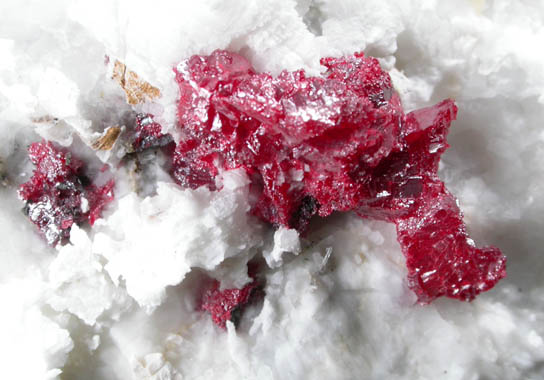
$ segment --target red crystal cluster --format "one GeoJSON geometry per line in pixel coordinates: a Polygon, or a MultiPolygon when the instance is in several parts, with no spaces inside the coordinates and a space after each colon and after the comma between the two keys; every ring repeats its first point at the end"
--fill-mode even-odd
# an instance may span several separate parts
{"type": "Polygon", "coordinates": [[[69,237],[71,227],[74,223],[80,224],[88,220],[91,225],[99,218],[103,208],[113,199],[113,180],[100,187],[95,186],[83,173],[83,163],[69,152],[57,148],[50,142],[44,141],[30,144],[29,155],[32,162],[36,167],[30,180],[20,186],[19,195],[26,203],[25,210],[30,219],[38,228],[50,245],[65,242],[69,237]]]}
{"type": "Polygon", "coordinates": [[[243,306],[248,303],[257,285],[256,279],[254,280],[240,289],[235,288],[220,290],[220,282],[215,279],[211,286],[202,296],[200,308],[202,310],[208,311],[211,315],[213,322],[222,328],[226,328],[226,321],[232,321],[236,326],[236,316],[243,306]]]}
{"type": "Polygon", "coordinates": [[[132,146],[132,147],[135,152],[140,152],[147,149],[165,146],[172,141],[172,137],[167,134],[163,134],[161,125],[154,121],[153,116],[149,114],[137,114],[136,119],[135,131],[132,146]]]}
{"type": "Polygon", "coordinates": [[[208,56],[194,56],[178,65],[175,71],[180,90],[178,114],[183,136],[173,155],[173,175],[181,186],[196,188],[204,185],[215,190],[215,178],[219,171],[244,167],[260,195],[252,211],[266,221],[304,231],[312,215],[326,216],[335,211],[353,211],[362,216],[396,223],[399,242],[407,260],[409,285],[421,302],[429,302],[441,295],[470,301],[479,293],[493,287],[505,274],[506,259],[496,247],[476,248],[468,235],[456,200],[437,175],[439,158],[447,147],[446,137],[450,124],[456,117],[457,108],[451,99],[433,106],[405,114],[398,95],[394,90],[389,75],[381,69],[377,60],[360,54],[342,58],[325,58],[320,61],[327,71],[320,77],[307,77],[304,71],[283,72],[276,77],[266,73],[257,73],[243,57],[226,51],[216,51],[208,56]]]}

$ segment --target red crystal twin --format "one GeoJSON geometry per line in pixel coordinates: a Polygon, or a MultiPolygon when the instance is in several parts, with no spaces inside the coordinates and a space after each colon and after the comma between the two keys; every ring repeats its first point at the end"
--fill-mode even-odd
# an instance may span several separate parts
{"type": "Polygon", "coordinates": [[[92,225],[99,218],[104,206],[113,199],[113,180],[100,187],[93,185],[83,173],[83,163],[69,152],[57,148],[50,142],[44,141],[30,144],[29,155],[32,162],[36,167],[30,180],[22,185],[19,190],[19,196],[26,202],[25,211],[31,220],[37,227],[50,245],[67,242],[72,224],[80,224],[87,221],[92,225]]]}
{"type": "Polygon", "coordinates": [[[220,171],[244,167],[259,193],[253,212],[270,223],[304,231],[313,215],[324,217],[335,211],[353,211],[362,217],[385,220],[396,224],[399,242],[407,261],[409,285],[421,302],[426,303],[441,296],[471,301],[478,293],[491,289],[505,274],[506,259],[496,247],[476,248],[468,235],[456,200],[437,175],[439,159],[447,147],[446,137],[450,124],[456,117],[457,108],[451,99],[433,106],[405,114],[388,74],[381,69],[377,60],[360,54],[342,58],[325,58],[320,61],[327,70],[321,77],[307,77],[303,71],[283,72],[276,77],[266,73],[257,73],[242,56],[224,51],[216,51],[208,56],[194,56],[178,65],[175,71],[180,90],[178,114],[183,136],[174,153],[172,174],[181,186],[194,188],[204,185],[215,190],[215,178],[220,171]]]}

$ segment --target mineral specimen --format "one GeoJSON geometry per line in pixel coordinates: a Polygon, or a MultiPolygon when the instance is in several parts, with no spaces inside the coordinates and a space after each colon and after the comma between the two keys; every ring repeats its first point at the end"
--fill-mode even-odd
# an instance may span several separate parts
{"type": "Polygon", "coordinates": [[[106,129],[102,135],[92,144],[92,148],[96,150],[110,150],[113,146],[119,137],[122,131],[120,127],[116,126],[113,126],[106,129]]]}
{"type": "Polygon", "coordinates": [[[56,148],[51,142],[44,141],[30,144],[29,155],[32,162],[36,167],[30,180],[20,186],[19,193],[20,198],[26,202],[25,211],[30,219],[39,229],[50,245],[54,245],[65,242],[69,237],[71,227],[74,223],[80,224],[88,220],[91,225],[99,218],[103,208],[113,199],[113,179],[99,187],[95,186],[83,172],[83,163],[69,152],[56,148]]]}
{"type": "Polygon", "coordinates": [[[200,309],[204,310],[209,312],[214,323],[220,327],[225,329],[227,321],[232,321],[236,326],[237,319],[242,307],[249,302],[252,295],[257,286],[257,282],[254,280],[240,289],[235,288],[220,290],[220,282],[215,280],[210,287],[203,295],[201,302],[200,309]]]}
{"type": "Polygon", "coordinates": [[[147,82],[138,77],[136,73],[127,69],[126,65],[117,60],[114,63],[112,79],[116,80],[126,94],[127,103],[134,105],[145,102],[147,100],[151,100],[161,95],[159,88],[154,87],[147,82]]]}
{"type": "Polygon", "coordinates": [[[225,51],[216,51],[208,56],[193,56],[174,68],[180,91],[178,114],[183,137],[174,152],[173,175],[181,186],[193,188],[204,186],[216,189],[215,178],[220,171],[243,167],[247,172],[258,195],[253,212],[268,222],[304,231],[313,215],[328,216],[334,211],[353,211],[362,216],[396,223],[399,243],[406,257],[409,285],[423,304],[441,295],[471,301],[478,293],[491,289],[505,274],[506,259],[496,247],[477,249],[468,235],[456,200],[437,175],[439,159],[447,147],[446,137],[450,124],[456,117],[457,108],[452,100],[445,100],[437,105],[405,114],[388,74],[381,69],[377,60],[359,53],[345,58],[325,58],[320,61],[327,71],[319,77],[307,77],[304,71],[283,72],[276,77],[266,73],[257,73],[242,56],[225,51]]]}
{"type": "Polygon", "coordinates": [[[149,148],[165,146],[172,141],[172,137],[167,134],[163,134],[161,130],[161,125],[155,122],[152,115],[146,114],[138,114],[136,117],[136,125],[133,142],[132,143],[132,149],[136,152],[142,151],[149,148]]]}

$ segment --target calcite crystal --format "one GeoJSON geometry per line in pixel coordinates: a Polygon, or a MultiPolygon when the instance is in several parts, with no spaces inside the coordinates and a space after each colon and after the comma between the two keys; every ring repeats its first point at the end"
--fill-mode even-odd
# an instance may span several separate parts
{"type": "Polygon", "coordinates": [[[25,201],[25,211],[29,218],[37,227],[50,245],[54,245],[65,242],[69,237],[71,226],[88,221],[91,225],[100,217],[102,210],[113,198],[113,189],[114,183],[112,179],[102,186],[93,185],[90,179],[84,174],[83,163],[66,150],[57,148],[51,142],[43,141],[29,145],[29,158],[36,167],[30,180],[19,187],[19,197],[25,201]]]}
{"type": "Polygon", "coordinates": [[[441,296],[471,301],[478,293],[491,289],[505,274],[506,259],[496,247],[476,248],[466,231],[456,199],[445,187],[437,174],[439,158],[448,146],[446,138],[450,124],[456,117],[457,108],[452,100],[445,100],[436,105],[405,114],[388,74],[382,70],[377,60],[359,53],[344,58],[325,58],[320,61],[326,70],[320,77],[307,77],[304,71],[284,72],[275,77],[267,73],[257,73],[243,56],[225,51],[216,51],[208,56],[194,56],[180,63],[174,70],[180,91],[178,114],[183,136],[174,153],[173,174],[179,185],[191,188],[202,186],[216,189],[215,178],[220,171],[243,167],[251,179],[257,198],[252,212],[274,225],[305,230],[312,215],[325,217],[336,211],[353,211],[362,217],[388,221],[396,224],[399,242],[406,257],[409,285],[423,304],[441,296]]]}

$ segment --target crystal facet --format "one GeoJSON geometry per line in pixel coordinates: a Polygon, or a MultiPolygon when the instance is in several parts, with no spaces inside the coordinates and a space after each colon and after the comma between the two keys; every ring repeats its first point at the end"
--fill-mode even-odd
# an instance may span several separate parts
{"type": "Polygon", "coordinates": [[[87,220],[91,225],[100,217],[103,208],[113,200],[113,179],[100,187],[95,186],[83,173],[83,163],[66,150],[56,148],[51,142],[44,141],[30,144],[29,155],[32,162],[36,167],[30,180],[20,186],[19,193],[20,198],[26,202],[25,211],[30,219],[37,227],[50,245],[54,245],[65,242],[69,237],[70,229],[73,224],[80,224],[87,220]]]}
{"type": "Polygon", "coordinates": [[[220,290],[220,282],[215,280],[210,288],[203,295],[200,308],[210,313],[212,319],[215,324],[222,328],[226,328],[226,321],[233,321],[236,325],[236,319],[235,315],[240,312],[242,307],[249,302],[254,291],[257,286],[257,282],[254,280],[240,289],[235,288],[220,290]]]}
{"type": "Polygon", "coordinates": [[[319,77],[307,77],[304,71],[282,72],[276,77],[266,73],[257,73],[242,56],[225,51],[216,51],[208,56],[194,56],[176,66],[175,72],[180,91],[178,114],[183,137],[175,149],[173,160],[173,176],[181,186],[192,188],[206,186],[215,190],[218,171],[244,167],[258,196],[252,212],[268,222],[304,231],[313,215],[328,216],[334,211],[353,211],[362,217],[385,220],[396,224],[399,242],[407,260],[409,285],[421,302],[429,302],[441,295],[471,301],[478,293],[491,289],[505,274],[506,259],[496,247],[476,248],[468,236],[456,199],[445,187],[437,174],[439,158],[448,146],[446,138],[450,124],[456,118],[457,108],[452,100],[445,100],[436,105],[405,114],[388,74],[382,70],[377,60],[359,53],[346,57],[321,59],[326,71],[319,77]]]}
{"type": "Polygon", "coordinates": [[[137,114],[136,119],[135,132],[133,137],[132,148],[136,153],[150,148],[155,148],[167,145],[172,141],[172,137],[167,134],[163,134],[161,125],[154,121],[153,116],[149,114],[137,114]]]}

